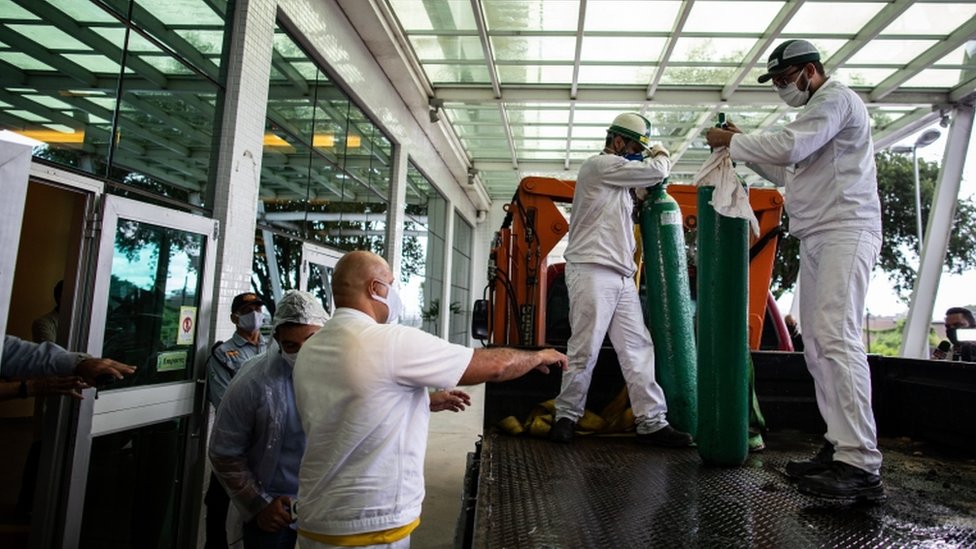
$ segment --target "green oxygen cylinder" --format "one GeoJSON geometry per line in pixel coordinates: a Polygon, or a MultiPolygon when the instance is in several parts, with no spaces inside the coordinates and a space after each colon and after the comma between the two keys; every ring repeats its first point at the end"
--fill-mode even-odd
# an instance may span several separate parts
{"type": "Polygon", "coordinates": [[[640,211],[639,220],[643,250],[646,289],[645,318],[654,343],[656,379],[665,392],[668,406],[668,420],[676,429],[696,435],[698,427],[698,394],[692,300],[690,296],[683,219],[679,205],[665,190],[662,184],[651,190],[640,211]]]}
{"type": "Polygon", "coordinates": [[[736,467],[744,462],[748,453],[749,393],[747,305],[748,301],[748,224],[746,220],[718,215],[710,204],[714,187],[699,187],[697,191],[698,228],[697,237],[697,275],[699,427],[697,441],[699,453],[705,464],[736,467]]]}

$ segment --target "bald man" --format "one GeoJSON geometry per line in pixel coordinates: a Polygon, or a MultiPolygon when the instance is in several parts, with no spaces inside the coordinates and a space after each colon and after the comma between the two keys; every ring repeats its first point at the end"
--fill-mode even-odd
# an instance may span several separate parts
{"type": "Polygon", "coordinates": [[[515,379],[535,369],[548,373],[550,366],[566,369],[567,357],[552,349],[531,351],[497,348],[477,350],[454,344],[414,328],[395,324],[401,305],[394,276],[385,260],[371,252],[359,251],[347,254],[337,263],[332,284],[337,308],[331,320],[301,348],[294,371],[296,400],[307,442],[299,476],[298,512],[299,548],[364,547],[406,548],[419,520],[424,492],[423,472],[430,410],[427,387],[449,387],[515,379]]]}

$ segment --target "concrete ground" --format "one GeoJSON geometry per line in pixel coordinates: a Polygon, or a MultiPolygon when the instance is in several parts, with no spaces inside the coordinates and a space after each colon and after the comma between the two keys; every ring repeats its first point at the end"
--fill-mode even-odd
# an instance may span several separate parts
{"type": "Polygon", "coordinates": [[[472,396],[472,406],[460,413],[442,412],[432,414],[425,467],[426,494],[420,524],[411,537],[412,549],[450,549],[453,544],[456,523],[461,506],[462,489],[467,453],[475,451],[475,444],[482,432],[482,422],[484,402],[484,384],[463,389],[472,396]]]}

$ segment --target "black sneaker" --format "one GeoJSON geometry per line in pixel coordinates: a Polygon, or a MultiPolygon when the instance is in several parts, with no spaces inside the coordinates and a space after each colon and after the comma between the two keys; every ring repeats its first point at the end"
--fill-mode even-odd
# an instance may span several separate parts
{"type": "Polygon", "coordinates": [[[575,422],[568,418],[559,418],[549,431],[549,440],[554,442],[565,443],[571,442],[574,436],[575,422]]]}
{"type": "Polygon", "coordinates": [[[636,443],[643,445],[659,446],[664,447],[687,447],[692,445],[693,440],[690,434],[676,430],[669,425],[667,425],[661,429],[654,432],[645,434],[637,433],[636,438],[636,443]]]}
{"type": "Polygon", "coordinates": [[[823,446],[810,460],[802,461],[789,461],[785,467],[786,474],[793,479],[800,479],[810,474],[822,472],[828,468],[833,461],[833,457],[834,449],[831,443],[825,441],[823,446]]]}
{"type": "Polygon", "coordinates": [[[884,488],[879,475],[870,473],[861,469],[839,461],[833,461],[827,468],[819,472],[809,474],[799,480],[799,488],[801,492],[820,497],[839,499],[861,499],[873,502],[879,502],[885,499],[884,488]]]}

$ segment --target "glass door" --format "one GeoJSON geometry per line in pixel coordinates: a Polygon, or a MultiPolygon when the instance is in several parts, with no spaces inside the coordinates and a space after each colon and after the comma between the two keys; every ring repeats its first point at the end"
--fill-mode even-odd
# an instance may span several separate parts
{"type": "Polygon", "coordinates": [[[331,315],[335,312],[335,307],[332,290],[332,278],[336,264],[344,253],[305,242],[302,248],[302,263],[299,284],[299,290],[308,291],[320,299],[324,309],[331,315]]]}
{"type": "Polygon", "coordinates": [[[202,433],[206,432],[202,392],[214,271],[213,243],[216,232],[215,220],[113,196],[105,196],[92,299],[87,349],[91,355],[114,359],[139,368],[133,376],[98,388],[87,390],[80,408],[73,451],[64,525],[63,547],[189,547],[200,486],[190,479],[199,478],[203,455],[202,433]]]}

